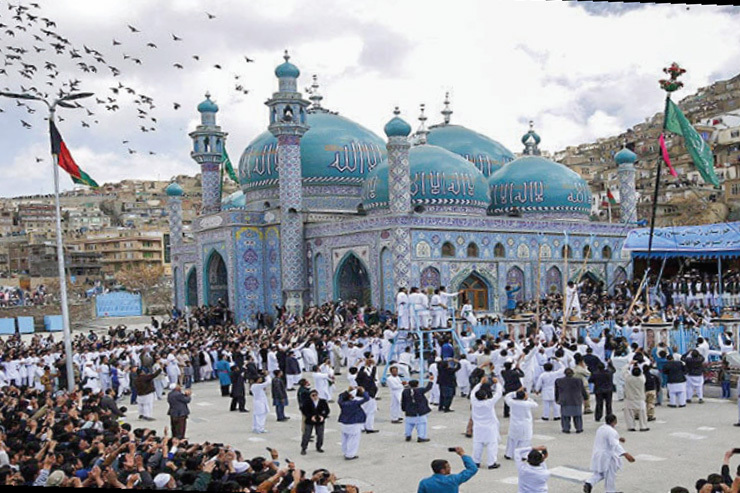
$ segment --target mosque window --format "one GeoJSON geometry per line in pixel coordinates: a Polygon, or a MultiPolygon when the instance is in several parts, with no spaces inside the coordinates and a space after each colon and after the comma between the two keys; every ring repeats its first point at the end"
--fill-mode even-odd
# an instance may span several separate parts
{"type": "Polygon", "coordinates": [[[455,257],[455,249],[454,245],[450,242],[445,242],[442,246],[441,252],[441,256],[444,257],[455,257]]]}
{"type": "Polygon", "coordinates": [[[505,248],[503,244],[501,243],[497,243],[494,248],[494,257],[497,258],[504,258],[506,255],[505,248]]]}
{"type": "Polygon", "coordinates": [[[603,247],[602,252],[602,258],[605,259],[611,259],[612,257],[612,251],[611,246],[607,245],[603,247]]]}
{"type": "Polygon", "coordinates": [[[563,258],[573,258],[572,253],[572,248],[568,245],[564,245],[561,251],[561,254],[563,258]]]}
{"type": "Polygon", "coordinates": [[[591,247],[590,245],[585,245],[582,252],[583,254],[582,258],[586,258],[591,259],[593,256],[592,252],[591,247]]]}
{"type": "Polygon", "coordinates": [[[472,258],[478,258],[479,256],[479,249],[476,243],[472,242],[468,245],[467,250],[467,257],[472,258]]]}

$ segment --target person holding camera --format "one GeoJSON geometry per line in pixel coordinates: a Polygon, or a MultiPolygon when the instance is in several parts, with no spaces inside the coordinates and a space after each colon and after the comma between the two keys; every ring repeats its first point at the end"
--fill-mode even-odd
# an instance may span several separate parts
{"type": "Polygon", "coordinates": [[[465,454],[464,450],[459,446],[454,448],[449,448],[448,451],[457,453],[462,459],[465,469],[461,472],[457,474],[452,474],[450,465],[447,460],[439,459],[432,461],[431,467],[434,474],[421,480],[418,486],[417,493],[459,493],[459,486],[472,478],[477,473],[478,468],[471,457],[465,454]]]}
{"type": "Polygon", "coordinates": [[[547,483],[551,474],[545,462],[548,456],[548,450],[543,446],[531,448],[521,448],[516,451],[516,461],[518,472],[518,493],[547,493],[548,490],[547,483]]]}

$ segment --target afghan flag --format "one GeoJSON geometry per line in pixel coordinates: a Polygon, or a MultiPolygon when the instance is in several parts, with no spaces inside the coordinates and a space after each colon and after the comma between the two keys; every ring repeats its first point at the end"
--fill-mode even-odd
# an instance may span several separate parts
{"type": "Polygon", "coordinates": [[[231,179],[237,184],[239,184],[239,181],[232,164],[226,150],[225,145],[222,151],[222,163],[230,179],[231,179]]]}
{"type": "Polygon", "coordinates": [[[607,189],[607,198],[609,202],[609,204],[616,206],[617,205],[617,201],[616,200],[610,189],[607,189]]]}
{"type": "Polygon", "coordinates": [[[701,175],[705,182],[718,187],[720,184],[719,180],[714,170],[714,165],[713,156],[711,150],[704,140],[692,126],[688,120],[675,103],[669,99],[666,105],[665,123],[664,128],[674,133],[684,137],[685,145],[697,170],[701,175]]]}
{"type": "Polygon", "coordinates": [[[64,142],[53,121],[50,121],[50,126],[51,146],[52,154],[56,157],[58,165],[68,173],[75,184],[86,185],[97,189],[100,186],[76,164],[64,142]]]}
{"type": "Polygon", "coordinates": [[[663,160],[667,166],[671,175],[675,177],[679,177],[675,169],[671,163],[669,154],[666,146],[664,134],[662,132],[659,138],[659,144],[661,151],[661,153],[663,160]]]}

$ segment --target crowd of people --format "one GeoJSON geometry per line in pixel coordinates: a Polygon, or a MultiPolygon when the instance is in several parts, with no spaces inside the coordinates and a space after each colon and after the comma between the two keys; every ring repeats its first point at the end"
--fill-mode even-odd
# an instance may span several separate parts
{"type": "Polygon", "coordinates": [[[50,295],[48,294],[45,286],[42,284],[31,290],[25,290],[20,287],[0,287],[0,308],[5,308],[17,306],[42,306],[52,301],[50,295]]]}
{"type": "MultiPolygon", "coordinates": [[[[622,460],[635,461],[624,448],[616,424],[623,421],[627,431],[649,432],[658,406],[685,407],[687,403],[703,403],[704,367],[711,355],[723,359],[720,375],[723,397],[731,398],[732,370],[726,356],[735,350],[732,337],[721,336],[717,350],[700,338],[690,351],[680,354],[663,342],[650,350],[639,325],[648,310],[639,302],[627,316],[632,286],[623,285],[614,297],[590,283],[576,287],[583,317],[596,322],[609,319],[633,328],[628,337],[606,328],[598,337],[582,337],[561,327],[563,299],[550,294],[540,303],[541,323],[529,324],[526,330],[476,337],[469,326],[454,334],[446,311],[462,293],[448,293],[441,287],[427,300],[429,336],[423,344],[408,328],[415,323],[409,305],[423,300],[419,289],[399,290],[397,315],[364,307],[350,301],[311,307],[298,317],[279,308],[275,317],[260,316],[254,329],[236,323],[224,302],[153,321],[143,330],[111,327],[107,335],[91,332],[75,336],[72,366],[76,387],[69,393],[63,347],[50,336],[35,335],[28,341],[16,336],[0,342],[0,410],[2,417],[0,452],[0,483],[12,485],[300,492],[357,491],[352,485],[339,485],[330,470],[303,471],[279,459],[276,449],[267,457],[248,458],[227,444],[189,442],[187,430],[192,385],[207,381],[219,387],[232,412],[251,413],[252,433],[265,434],[271,406],[280,424],[289,420],[284,411],[292,390],[301,415],[301,454],[324,453],[324,423],[331,418],[341,423],[341,452],[346,461],[361,458],[362,436],[376,434],[375,415],[388,410],[392,424],[403,424],[403,438],[424,444],[433,438],[427,423],[431,412],[450,413],[461,398],[471,415],[464,435],[472,439],[472,455],[456,447],[466,469],[453,475],[448,461],[433,461],[431,476],[419,482],[419,493],[453,491],[483,468],[499,469],[500,418],[509,420],[503,459],[516,462],[521,491],[548,491],[547,449],[532,443],[535,422],[557,421],[563,435],[582,433],[585,415],[601,423],[595,438],[590,466],[593,475],[582,487],[586,492],[602,481],[613,492],[622,460]],[[169,429],[160,434],[150,423],[156,401],[168,404],[169,429]],[[386,405],[379,396],[380,385],[387,385],[391,399],[386,405]]],[[[680,304],[676,307],[667,305],[657,316],[693,318],[700,308],[680,304]]],[[[738,481],[728,474],[720,479],[729,492],[738,481]]],[[[524,303],[516,311],[531,311],[531,304],[524,303]]],[[[696,491],[709,491],[703,483],[696,491]]]]}

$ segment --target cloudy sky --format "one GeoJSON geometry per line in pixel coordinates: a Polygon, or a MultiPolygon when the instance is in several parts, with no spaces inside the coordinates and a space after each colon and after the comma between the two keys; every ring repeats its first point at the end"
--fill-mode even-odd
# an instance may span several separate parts
{"type": "MultiPolygon", "coordinates": [[[[618,133],[661,110],[663,97],[657,83],[662,68],[675,59],[689,70],[679,98],[717,80],[726,79],[740,72],[740,13],[735,8],[699,6],[542,1],[398,0],[351,1],[347,0],[36,0],[42,8],[28,11],[57,22],[53,30],[79,48],[88,63],[82,45],[98,50],[122,74],[116,78],[102,64],[97,74],[82,72],[68,53],[56,56],[42,33],[43,44],[32,36],[33,27],[12,37],[5,30],[16,24],[6,0],[0,1],[0,38],[0,56],[12,53],[7,46],[29,49],[22,61],[42,66],[45,60],[58,64],[61,79],[81,78],[80,89],[94,91],[99,98],[116,97],[120,110],[112,113],[90,100],[91,117],[83,110],[61,110],[60,130],[79,165],[99,182],[131,178],[167,179],[178,173],[196,174],[198,166],[189,158],[190,142],[187,134],[198,122],[195,107],[209,90],[220,107],[219,122],[229,134],[228,149],[235,163],[248,142],[266,127],[267,112],[264,102],[277,87],[273,71],[286,47],[302,73],[300,87],[310,86],[312,74],[318,74],[325,105],[379,133],[397,104],[405,118],[416,128],[419,104],[426,103],[431,123],[439,122],[445,90],[451,93],[453,121],[484,133],[517,152],[529,119],[534,120],[544,149],[552,151],[618,133]],[[113,95],[109,89],[121,83],[153,98],[156,109],[136,105],[132,94],[113,95]],[[157,123],[137,118],[137,108],[146,108],[157,123]],[[155,132],[140,132],[141,124],[157,128],[155,132]],[[248,95],[234,89],[237,84],[249,90],[248,95]],[[142,32],[131,33],[128,24],[142,32]],[[47,50],[35,53],[34,46],[47,50]],[[245,55],[256,61],[248,64],[245,55]]],[[[0,140],[4,152],[0,197],[51,192],[52,184],[43,107],[32,114],[12,101],[0,100],[0,140]],[[20,119],[33,126],[23,129],[20,119]]],[[[18,75],[18,60],[0,75],[0,88],[45,87],[46,72],[40,69],[31,80],[18,75]]],[[[63,188],[72,188],[68,178],[62,177],[63,188]]]]}

